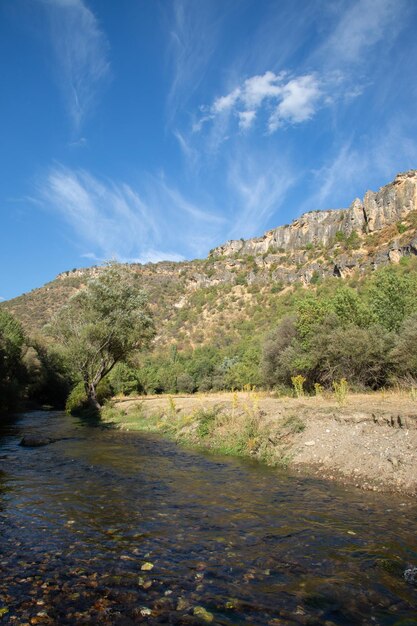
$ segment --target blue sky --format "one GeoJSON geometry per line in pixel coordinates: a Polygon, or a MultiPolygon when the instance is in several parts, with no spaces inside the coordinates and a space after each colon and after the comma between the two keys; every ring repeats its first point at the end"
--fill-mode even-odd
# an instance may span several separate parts
{"type": "Polygon", "coordinates": [[[206,256],[211,248],[232,238],[251,237],[290,221],[306,210],[346,207],[355,198],[390,181],[397,172],[417,167],[417,2],[409,0],[117,0],[2,0],[0,7],[0,213],[0,299],[7,299],[43,284],[61,271],[94,264],[115,257],[123,261],[179,260],[206,256]]]}

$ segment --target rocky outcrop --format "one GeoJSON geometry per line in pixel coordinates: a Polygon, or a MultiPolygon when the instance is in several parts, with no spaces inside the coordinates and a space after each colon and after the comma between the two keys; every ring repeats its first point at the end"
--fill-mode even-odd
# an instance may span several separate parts
{"type": "Polygon", "coordinates": [[[343,236],[348,237],[355,231],[359,236],[377,231],[388,225],[395,224],[406,218],[409,213],[417,210],[417,169],[404,173],[398,174],[393,182],[383,187],[377,192],[368,191],[363,200],[355,199],[347,209],[313,211],[305,214],[288,225],[278,227],[267,232],[261,237],[246,240],[232,240],[212,250],[211,256],[232,256],[236,253],[250,255],[261,255],[275,250],[293,251],[320,244],[326,246],[335,241],[336,235],[340,232],[343,236]]]}

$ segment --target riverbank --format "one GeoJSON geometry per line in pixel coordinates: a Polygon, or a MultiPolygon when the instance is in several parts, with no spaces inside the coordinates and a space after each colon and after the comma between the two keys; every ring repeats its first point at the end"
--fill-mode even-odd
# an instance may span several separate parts
{"type": "Polygon", "coordinates": [[[273,466],[287,467],[301,473],[356,486],[367,490],[403,493],[414,496],[417,492],[417,402],[407,392],[389,392],[370,394],[348,394],[341,405],[333,396],[326,397],[276,398],[264,393],[250,392],[218,394],[116,398],[103,412],[104,421],[124,430],[138,430],[161,433],[183,444],[202,447],[221,453],[251,457],[273,466]]]}

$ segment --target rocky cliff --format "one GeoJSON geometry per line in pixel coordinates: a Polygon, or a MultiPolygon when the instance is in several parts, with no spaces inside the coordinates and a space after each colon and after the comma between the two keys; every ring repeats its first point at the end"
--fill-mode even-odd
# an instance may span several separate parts
{"type": "Polygon", "coordinates": [[[358,198],[353,201],[349,208],[333,210],[318,210],[304,214],[289,225],[280,226],[267,232],[261,237],[245,240],[232,240],[210,252],[212,256],[232,256],[237,254],[256,255],[279,251],[292,252],[311,246],[328,246],[334,242],[338,233],[347,238],[354,232],[360,237],[380,230],[387,226],[399,223],[412,212],[417,210],[417,170],[412,170],[405,173],[398,174],[393,182],[383,187],[377,192],[368,191],[362,201],[358,198]]]}
{"type": "MultiPolygon", "coordinates": [[[[212,251],[208,258],[177,263],[167,262],[131,265],[132,270],[139,274],[154,310],[161,344],[198,345],[206,341],[228,342],[246,324],[255,322],[258,330],[266,325],[273,310],[280,310],[280,304],[293,287],[313,287],[323,279],[342,279],[352,277],[359,280],[380,266],[399,262],[403,257],[417,255],[417,169],[397,176],[394,181],[375,192],[367,192],[363,200],[355,199],[348,209],[317,211],[304,214],[289,225],[276,228],[258,238],[228,242],[212,251]]],[[[21,320],[30,335],[36,335],[70,296],[101,268],[93,267],[62,273],[52,282],[8,302],[0,303],[21,320]]]]}

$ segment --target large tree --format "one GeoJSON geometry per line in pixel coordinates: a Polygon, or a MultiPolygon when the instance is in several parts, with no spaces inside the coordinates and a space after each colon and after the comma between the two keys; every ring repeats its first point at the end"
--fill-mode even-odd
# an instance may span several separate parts
{"type": "Polygon", "coordinates": [[[83,381],[89,404],[96,409],[100,408],[96,391],[98,383],[112,370],[116,363],[124,361],[135,352],[146,347],[154,335],[154,326],[146,295],[138,284],[138,275],[127,266],[111,262],[97,271],[97,275],[88,282],[85,288],[74,295],[60,311],[51,324],[51,332],[63,347],[69,364],[75,375],[83,381]]]}

